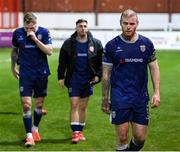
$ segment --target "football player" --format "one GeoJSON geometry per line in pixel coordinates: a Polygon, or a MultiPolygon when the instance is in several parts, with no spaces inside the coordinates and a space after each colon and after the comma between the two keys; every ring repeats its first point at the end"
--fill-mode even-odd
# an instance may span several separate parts
{"type": "Polygon", "coordinates": [[[24,125],[26,132],[25,146],[31,146],[35,144],[34,140],[35,141],[40,141],[41,139],[39,133],[38,128],[42,115],[48,113],[43,108],[44,99],[47,94],[48,77],[50,74],[50,72],[48,64],[47,55],[51,55],[53,50],[52,45],[50,33],[47,29],[37,25],[37,20],[36,16],[32,13],[26,13],[24,16],[24,27],[19,28],[14,31],[12,41],[13,47],[11,55],[11,69],[13,74],[15,78],[19,79],[19,88],[21,100],[23,111],[23,119],[24,125]],[[35,99],[34,120],[32,126],[32,114],[31,110],[32,104],[32,95],[35,99]],[[19,69],[17,66],[17,61],[19,65],[19,69]]]}
{"type": "Polygon", "coordinates": [[[122,29],[122,33],[110,41],[106,44],[105,49],[103,60],[103,68],[102,91],[102,110],[106,113],[110,113],[111,123],[115,125],[117,144],[116,151],[139,151],[143,146],[147,136],[148,123],[149,119],[148,100],[149,102],[148,85],[148,71],[147,67],[149,66],[150,71],[154,90],[152,97],[152,107],[158,107],[160,103],[160,74],[154,46],[150,39],[137,33],[136,29],[138,25],[138,20],[137,13],[131,9],[127,9],[121,14],[120,23],[122,29]],[[128,146],[128,134],[130,124],[132,131],[132,137],[128,146]],[[110,104],[109,101],[109,90],[111,90],[110,95],[110,104]]]}
{"type": "Polygon", "coordinates": [[[100,40],[94,38],[88,30],[88,22],[83,19],[79,19],[76,23],[76,31],[64,42],[60,51],[58,71],[58,81],[60,86],[62,87],[65,85],[68,89],[70,100],[71,107],[70,114],[71,128],[73,133],[72,138],[72,143],[76,143],[80,141],[85,139],[83,132],[83,129],[85,125],[86,113],[89,97],[89,96],[93,94],[93,85],[100,82],[102,73],[102,56],[103,48],[100,40]]]}

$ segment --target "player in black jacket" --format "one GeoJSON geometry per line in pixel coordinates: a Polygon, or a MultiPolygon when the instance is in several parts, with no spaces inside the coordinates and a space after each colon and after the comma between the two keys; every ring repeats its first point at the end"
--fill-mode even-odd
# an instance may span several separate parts
{"type": "Polygon", "coordinates": [[[64,42],[60,51],[59,59],[58,72],[58,81],[60,86],[62,87],[65,85],[68,89],[71,105],[70,118],[71,124],[71,128],[73,132],[72,139],[72,143],[76,143],[82,140],[86,140],[82,132],[85,125],[86,112],[89,96],[93,94],[93,85],[100,82],[102,74],[102,56],[103,48],[100,40],[93,38],[92,34],[88,30],[88,26],[87,28],[88,22],[83,19],[79,19],[76,23],[76,31],[64,42]]]}

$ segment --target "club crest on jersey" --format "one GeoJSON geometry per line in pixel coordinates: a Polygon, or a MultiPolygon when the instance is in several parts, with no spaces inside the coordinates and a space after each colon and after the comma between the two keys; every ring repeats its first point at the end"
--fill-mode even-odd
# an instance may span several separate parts
{"type": "Polygon", "coordinates": [[[22,41],[20,40],[24,40],[23,36],[20,35],[18,39],[18,40],[22,41]]]}
{"type": "Polygon", "coordinates": [[[38,34],[37,37],[40,41],[42,39],[42,35],[40,34],[38,34]]]}
{"type": "Polygon", "coordinates": [[[140,45],[140,50],[143,52],[147,51],[146,50],[146,46],[144,45],[140,45]]]}
{"type": "Polygon", "coordinates": [[[89,49],[90,52],[94,52],[94,47],[92,46],[90,46],[89,49]]]}

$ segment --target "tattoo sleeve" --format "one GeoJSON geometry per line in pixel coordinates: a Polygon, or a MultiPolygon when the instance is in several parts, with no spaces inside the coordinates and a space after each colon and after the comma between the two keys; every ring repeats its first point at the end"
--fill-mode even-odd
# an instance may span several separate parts
{"type": "Polygon", "coordinates": [[[13,48],[11,54],[11,67],[14,68],[16,66],[18,58],[18,48],[13,48]]]}
{"type": "Polygon", "coordinates": [[[109,97],[110,82],[110,78],[112,69],[112,65],[107,64],[103,64],[103,70],[102,68],[103,73],[102,82],[102,98],[103,102],[104,100],[108,101],[109,97]]]}

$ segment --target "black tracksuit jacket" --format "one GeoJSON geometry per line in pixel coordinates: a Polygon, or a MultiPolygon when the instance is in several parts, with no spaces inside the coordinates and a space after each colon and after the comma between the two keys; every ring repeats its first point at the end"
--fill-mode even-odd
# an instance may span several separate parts
{"type": "MultiPolygon", "coordinates": [[[[57,72],[58,74],[58,80],[63,79],[65,79],[65,86],[68,87],[69,87],[69,82],[74,68],[77,55],[76,52],[75,48],[76,42],[77,32],[76,32],[72,34],[71,37],[66,40],[65,41],[62,46],[60,50],[59,57],[59,63],[57,72]]],[[[89,46],[88,53],[88,63],[90,68],[91,78],[89,81],[89,82],[95,77],[93,76],[98,76],[99,78],[99,82],[100,82],[102,75],[102,59],[103,47],[100,40],[93,38],[92,34],[89,31],[88,33],[88,48],[89,46]]]]}

